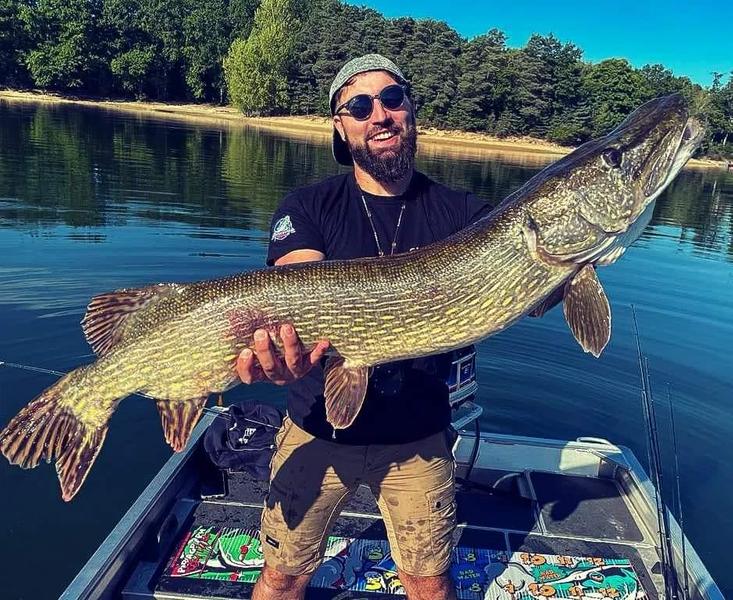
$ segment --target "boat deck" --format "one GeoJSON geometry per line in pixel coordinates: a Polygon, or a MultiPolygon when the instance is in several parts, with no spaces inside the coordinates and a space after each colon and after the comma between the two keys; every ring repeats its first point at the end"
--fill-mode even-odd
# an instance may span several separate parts
{"type": "MultiPolygon", "coordinates": [[[[585,438],[569,441],[478,432],[476,417],[481,409],[466,401],[454,412],[454,425],[460,433],[453,449],[457,467],[457,542],[450,571],[460,600],[655,599],[665,598],[663,570],[671,582],[675,570],[686,600],[725,600],[723,595],[668,510],[672,554],[662,568],[655,488],[632,452],[601,439],[585,438]],[[472,423],[476,432],[464,430],[472,423]]],[[[249,599],[263,563],[258,530],[267,485],[240,473],[222,472],[212,465],[203,449],[203,433],[216,416],[216,411],[201,418],[185,451],[171,457],[63,593],[60,600],[249,599]]],[[[396,600],[404,596],[375,501],[365,487],[347,503],[328,541],[324,562],[312,578],[306,597],[310,600],[396,600]]]]}
{"type": "MultiPolygon", "coordinates": [[[[457,495],[459,531],[452,572],[461,599],[574,597],[579,598],[660,598],[661,583],[657,552],[649,532],[643,531],[617,480],[529,471],[517,473],[474,468],[470,484],[460,486],[457,495]]],[[[148,552],[148,558],[140,561],[124,587],[123,599],[249,598],[261,564],[257,532],[266,486],[240,473],[230,473],[219,489],[214,475],[203,500],[179,499],[158,536],[161,551],[148,552]]],[[[307,597],[316,600],[355,598],[400,598],[403,593],[391,561],[384,528],[372,494],[364,487],[349,502],[335,525],[326,560],[312,581],[307,597]]]]}

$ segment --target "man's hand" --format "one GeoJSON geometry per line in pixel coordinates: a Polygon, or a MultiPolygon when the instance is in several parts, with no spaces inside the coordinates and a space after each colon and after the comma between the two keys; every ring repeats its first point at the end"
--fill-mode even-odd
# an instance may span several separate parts
{"type": "Polygon", "coordinates": [[[267,332],[261,329],[257,330],[254,335],[255,352],[248,349],[243,350],[237,360],[236,369],[241,380],[245,383],[249,384],[257,381],[268,380],[278,385],[284,385],[303,377],[324,355],[330,344],[327,340],[320,340],[311,352],[307,353],[296,332],[292,325],[286,324],[280,327],[280,335],[284,350],[284,357],[279,356],[267,332]]]}

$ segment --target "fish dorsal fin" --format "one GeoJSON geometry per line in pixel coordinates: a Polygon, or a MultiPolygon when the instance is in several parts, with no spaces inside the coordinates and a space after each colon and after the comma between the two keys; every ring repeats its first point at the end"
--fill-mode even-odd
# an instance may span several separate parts
{"type": "Polygon", "coordinates": [[[574,336],[583,349],[598,358],[610,339],[611,327],[611,316],[609,303],[593,266],[589,264],[581,269],[566,285],[564,304],[564,312],[566,320],[574,336]]]}
{"type": "Polygon", "coordinates": [[[208,395],[202,397],[184,401],[172,400],[157,400],[156,404],[160,415],[166,441],[176,453],[184,449],[207,401],[208,395]]]}
{"type": "Polygon", "coordinates": [[[143,309],[169,295],[178,287],[174,284],[160,284],[143,288],[125,289],[103,294],[93,297],[89,304],[85,315],[81,323],[86,339],[98,356],[103,356],[121,340],[125,338],[135,320],[133,316],[137,314],[143,309]]]}
{"type": "Polygon", "coordinates": [[[351,425],[361,409],[366,393],[368,381],[368,367],[347,368],[343,366],[345,360],[341,357],[330,357],[327,361],[324,371],[325,379],[325,401],[327,421],[331,424],[334,429],[345,429],[351,425]]]}

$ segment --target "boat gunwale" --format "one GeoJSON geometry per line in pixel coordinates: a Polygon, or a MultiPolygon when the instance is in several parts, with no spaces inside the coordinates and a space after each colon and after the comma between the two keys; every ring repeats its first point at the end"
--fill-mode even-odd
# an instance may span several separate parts
{"type": "MultiPolygon", "coordinates": [[[[676,572],[683,576],[682,548],[685,543],[686,566],[692,588],[698,590],[699,594],[707,600],[725,600],[725,596],[715,582],[693,545],[682,530],[675,516],[665,502],[661,502],[667,514],[669,521],[672,546],[675,556],[673,560],[676,572]]],[[[620,446],[629,467],[627,474],[631,482],[637,489],[629,491],[641,494],[647,510],[639,512],[638,507],[634,507],[651,531],[657,530],[658,526],[656,512],[652,512],[651,507],[656,506],[657,492],[648,474],[629,447],[620,446]]],[[[683,586],[683,581],[679,581],[679,585],[683,586]]],[[[624,486],[629,482],[621,482],[624,486]]]]}
{"type": "Polygon", "coordinates": [[[125,569],[121,567],[115,568],[118,563],[139,550],[143,543],[148,529],[142,526],[146,520],[154,521],[175,503],[176,495],[187,485],[187,479],[181,476],[187,468],[193,468],[189,463],[209,425],[217,415],[207,412],[201,419],[193,431],[187,448],[182,452],[174,454],[168,459],[135,501],[125,513],[70,583],[58,600],[96,599],[108,597],[110,593],[109,586],[116,579],[123,577],[125,569]],[[176,487],[171,485],[176,479],[181,479],[176,487]],[[173,496],[166,500],[166,496],[173,496]]]}

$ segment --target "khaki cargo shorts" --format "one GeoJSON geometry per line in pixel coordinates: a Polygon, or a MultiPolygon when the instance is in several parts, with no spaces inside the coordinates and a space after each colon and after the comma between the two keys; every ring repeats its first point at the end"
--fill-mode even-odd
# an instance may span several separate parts
{"type": "Polygon", "coordinates": [[[262,515],[261,532],[262,547],[266,564],[284,574],[295,575],[311,573],[320,565],[332,524],[350,495],[363,483],[369,486],[376,499],[385,524],[393,559],[400,569],[410,575],[433,576],[447,572],[451,561],[456,523],[456,509],[454,484],[455,468],[448,432],[441,432],[416,442],[398,445],[347,446],[319,439],[307,433],[286,417],[276,437],[277,450],[272,460],[270,488],[262,515]]]}

